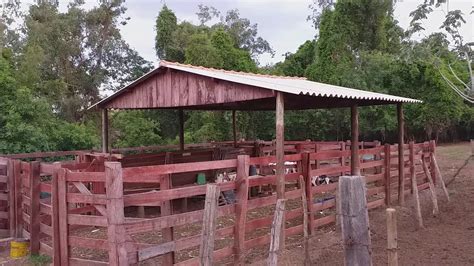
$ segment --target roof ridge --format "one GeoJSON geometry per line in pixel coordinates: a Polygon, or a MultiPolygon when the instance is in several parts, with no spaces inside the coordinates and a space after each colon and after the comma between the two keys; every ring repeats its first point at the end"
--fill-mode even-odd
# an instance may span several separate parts
{"type": "Polygon", "coordinates": [[[253,73],[249,72],[238,71],[219,69],[207,67],[191,65],[192,64],[186,64],[175,62],[168,61],[164,60],[160,60],[159,65],[160,66],[166,67],[169,65],[181,66],[186,67],[198,69],[208,70],[213,71],[227,73],[242,75],[273,78],[289,79],[302,80],[308,80],[304,77],[282,76],[266,74],[253,73]]]}

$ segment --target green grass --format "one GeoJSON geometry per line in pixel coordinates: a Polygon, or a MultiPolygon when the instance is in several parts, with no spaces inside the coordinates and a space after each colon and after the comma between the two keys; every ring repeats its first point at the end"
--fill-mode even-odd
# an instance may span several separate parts
{"type": "Polygon", "coordinates": [[[43,255],[32,255],[29,257],[29,261],[32,265],[39,266],[49,265],[51,263],[51,259],[49,256],[43,255]]]}

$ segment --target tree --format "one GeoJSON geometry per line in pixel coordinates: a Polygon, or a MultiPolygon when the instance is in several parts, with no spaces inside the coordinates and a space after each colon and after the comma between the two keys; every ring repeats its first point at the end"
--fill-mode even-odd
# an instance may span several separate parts
{"type": "MultiPolygon", "coordinates": [[[[466,101],[470,103],[474,103],[474,73],[472,69],[472,66],[474,54],[472,47],[474,47],[474,42],[466,43],[462,35],[460,34],[459,29],[466,21],[461,10],[450,10],[445,16],[445,21],[441,24],[440,29],[444,29],[451,37],[451,43],[454,47],[454,51],[458,53],[460,59],[465,61],[468,70],[469,78],[469,82],[466,82],[460,77],[459,72],[456,72],[451,65],[451,62],[447,62],[447,67],[442,67],[443,60],[436,60],[435,65],[438,67],[439,73],[448,86],[466,101]],[[443,68],[447,68],[448,71],[443,71],[443,68]]],[[[408,33],[410,35],[417,32],[423,31],[422,21],[427,19],[427,16],[434,11],[433,7],[437,8],[441,7],[444,1],[425,1],[424,3],[419,5],[417,9],[410,13],[412,19],[408,33]]],[[[474,13],[474,7],[470,14],[474,13]]],[[[439,56],[436,52],[434,56],[439,56]]]]}

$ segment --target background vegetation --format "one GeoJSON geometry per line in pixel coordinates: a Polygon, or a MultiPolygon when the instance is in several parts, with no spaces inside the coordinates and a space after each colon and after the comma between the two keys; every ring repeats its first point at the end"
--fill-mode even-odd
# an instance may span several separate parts
{"type": "MultiPolygon", "coordinates": [[[[426,15],[443,3],[426,2],[411,13],[413,20],[409,29],[403,30],[393,16],[394,3],[389,0],[367,0],[349,1],[315,0],[310,7],[310,21],[315,25],[315,38],[302,44],[295,53],[285,53],[285,60],[271,66],[260,66],[258,56],[265,53],[274,53],[269,43],[258,35],[257,25],[239,15],[238,10],[220,11],[208,6],[197,5],[198,24],[178,19],[173,11],[166,6],[157,11],[156,28],[155,48],[158,59],[209,67],[248,72],[305,77],[311,80],[420,99],[425,103],[405,106],[408,138],[419,140],[435,138],[441,141],[449,141],[474,138],[474,108],[470,100],[474,95],[472,76],[472,43],[466,43],[456,30],[465,22],[461,11],[455,10],[448,13],[440,31],[417,41],[412,38],[413,34],[421,30],[426,15]]],[[[81,0],[71,1],[66,11],[59,11],[57,1],[39,0],[23,13],[19,0],[7,2],[1,6],[0,37],[0,153],[10,153],[93,148],[99,146],[99,114],[86,108],[100,99],[101,90],[117,90],[153,67],[125,42],[119,31],[120,25],[126,23],[124,0],[99,0],[95,8],[85,9],[81,0]]],[[[114,147],[177,143],[177,112],[164,110],[145,111],[123,111],[111,113],[111,140],[114,147]]],[[[286,112],[286,139],[302,139],[339,140],[349,138],[350,127],[348,109],[286,112]]],[[[215,140],[229,140],[231,136],[231,116],[229,112],[185,112],[185,137],[187,142],[199,142],[215,140]]],[[[394,141],[396,134],[396,120],[394,107],[363,107],[361,111],[361,138],[394,141]]],[[[252,139],[272,139],[274,135],[274,114],[270,112],[237,112],[239,138],[252,139]]]]}

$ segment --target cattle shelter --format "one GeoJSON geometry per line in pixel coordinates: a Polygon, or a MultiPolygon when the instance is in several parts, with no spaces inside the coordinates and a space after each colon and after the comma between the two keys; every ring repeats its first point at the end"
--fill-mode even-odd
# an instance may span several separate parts
{"type": "Polygon", "coordinates": [[[307,229],[311,235],[319,228],[330,225],[336,221],[336,192],[338,175],[364,175],[367,186],[368,209],[392,204],[396,198],[403,205],[405,195],[413,190],[409,183],[413,176],[419,190],[428,189],[431,176],[436,181],[433,161],[435,141],[404,144],[403,104],[421,103],[419,100],[319,83],[300,78],[275,76],[219,70],[161,61],[158,67],[127,86],[90,107],[102,111],[102,150],[96,150],[9,155],[0,158],[0,187],[14,204],[5,207],[0,216],[4,221],[5,235],[30,238],[32,254],[48,254],[56,265],[73,265],[134,264],[149,261],[164,264],[199,265],[200,232],[203,219],[203,197],[206,193],[206,183],[216,183],[222,195],[217,211],[216,241],[213,255],[215,261],[243,264],[254,251],[268,246],[270,241],[269,232],[276,199],[288,200],[282,245],[307,229]],[[118,111],[131,109],[179,109],[179,145],[111,149],[109,143],[109,110],[118,111]],[[346,141],[284,141],[284,110],[324,109],[322,108],[351,108],[351,139],[346,141]],[[232,110],[234,139],[230,141],[195,144],[184,143],[184,113],[195,110],[232,110]],[[359,140],[358,106],[397,105],[399,143],[382,145],[380,141],[363,142],[359,140]],[[236,137],[236,111],[275,110],[275,141],[238,141],[236,137]],[[327,177],[326,183],[317,183],[321,176],[327,177]],[[51,163],[61,156],[62,161],[51,163]]]}

